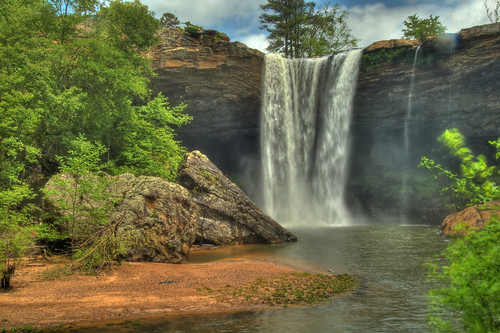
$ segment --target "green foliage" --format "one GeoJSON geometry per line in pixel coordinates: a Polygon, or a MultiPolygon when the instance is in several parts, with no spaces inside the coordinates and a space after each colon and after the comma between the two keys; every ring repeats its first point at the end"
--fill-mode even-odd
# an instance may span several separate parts
{"type": "Polygon", "coordinates": [[[429,18],[421,18],[416,14],[415,14],[408,17],[404,22],[405,28],[402,29],[403,34],[403,38],[408,40],[415,39],[423,40],[427,37],[436,36],[446,31],[446,27],[439,21],[439,16],[430,15],[429,18]]]}
{"type": "MultiPolygon", "coordinates": [[[[485,157],[481,155],[475,158],[470,149],[465,146],[465,139],[456,128],[444,132],[437,140],[446,147],[453,156],[459,160],[460,164],[460,171],[457,173],[446,169],[440,164],[426,157],[422,157],[420,166],[431,170],[434,174],[434,178],[444,177],[449,180],[449,185],[442,188],[443,192],[451,194],[452,203],[453,208],[461,208],[468,205],[483,203],[500,198],[500,187],[496,184],[495,179],[500,173],[499,169],[496,165],[489,166],[485,157]]],[[[500,158],[500,137],[499,140],[490,142],[497,149],[496,158],[500,158]]]]}
{"type": "Polygon", "coordinates": [[[321,56],[348,49],[356,46],[358,40],[352,37],[351,32],[346,23],[348,12],[340,9],[338,4],[332,7],[329,2],[317,9],[315,3],[302,0],[289,0],[285,1],[269,0],[266,4],[259,6],[263,12],[260,16],[261,28],[270,32],[267,38],[269,42],[268,51],[281,53],[286,57],[293,58],[321,56]]]}
{"type": "Polygon", "coordinates": [[[32,198],[33,194],[27,185],[22,183],[13,186],[9,189],[0,190],[0,289],[8,289],[10,286],[10,281],[21,258],[25,255],[26,251],[32,243],[32,233],[35,229],[30,225],[31,215],[31,207],[26,205],[21,207],[23,200],[32,198]]]}
{"type": "Polygon", "coordinates": [[[110,1],[108,6],[102,8],[97,17],[102,20],[108,39],[119,48],[126,51],[130,51],[135,53],[145,51],[158,41],[156,33],[160,26],[160,21],[154,18],[154,13],[150,12],[147,6],[142,4],[139,0],[124,2],[120,0],[110,1]]]}
{"type": "Polygon", "coordinates": [[[80,263],[89,269],[100,268],[108,261],[115,258],[116,238],[115,231],[118,226],[116,221],[110,221],[110,215],[113,205],[111,196],[107,189],[111,182],[106,174],[99,172],[102,168],[101,157],[107,150],[102,144],[90,142],[80,135],[73,143],[74,149],[69,151],[68,156],[60,157],[61,173],[53,178],[51,186],[45,188],[45,194],[56,203],[62,213],[56,223],[60,228],[64,236],[70,239],[72,255],[80,263]]]}
{"type": "Polygon", "coordinates": [[[118,128],[124,130],[123,139],[121,143],[121,152],[115,158],[115,164],[114,173],[130,172],[136,174],[144,174],[158,176],[173,181],[177,178],[177,171],[184,158],[185,150],[174,138],[174,134],[171,128],[172,125],[179,126],[189,123],[192,118],[182,112],[186,106],[184,103],[174,107],[170,107],[167,98],[159,94],[157,97],[144,106],[136,108],[134,115],[127,123],[120,123],[118,128]]]}
{"type": "Polygon", "coordinates": [[[464,330],[470,332],[500,332],[500,220],[499,216],[493,216],[481,231],[472,232],[462,239],[455,239],[435,261],[429,264],[430,271],[429,277],[434,286],[429,292],[432,314],[429,319],[431,325],[435,331],[444,332],[453,332],[464,330]],[[440,314],[450,310],[458,316],[458,321],[440,314]]]}
{"type": "Polygon", "coordinates": [[[185,25],[184,30],[191,35],[196,37],[199,36],[203,29],[201,26],[195,25],[188,21],[184,23],[185,25]]]}
{"type": "Polygon", "coordinates": [[[357,283],[355,278],[346,274],[340,275],[335,275],[313,274],[306,272],[296,272],[292,273],[285,273],[278,277],[268,279],[260,278],[249,284],[238,288],[229,285],[222,289],[214,290],[205,286],[205,292],[213,295],[220,302],[238,302],[244,304],[267,304],[275,306],[284,306],[292,304],[310,304],[320,302],[333,297],[336,295],[353,290],[357,283]]]}
{"type": "Polygon", "coordinates": [[[392,63],[398,63],[402,62],[407,63],[412,63],[416,52],[408,48],[392,48],[390,49],[382,49],[371,52],[365,52],[362,57],[361,66],[361,71],[368,71],[383,64],[392,63]]]}
{"type": "MultiPolygon", "coordinates": [[[[50,174],[56,171],[58,163],[56,156],[64,156],[71,148],[71,144],[82,132],[89,140],[102,142],[108,149],[107,159],[118,167],[123,154],[130,154],[122,144],[134,130],[143,104],[152,101],[149,80],[154,74],[147,59],[139,54],[155,43],[159,21],[154,18],[145,5],[138,2],[113,1],[97,6],[97,2],[92,0],[54,0],[49,3],[42,0],[11,0],[0,5],[0,83],[0,163],[3,171],[0,175],[0,186],[9,187],[11,177],[29,178],[33,169],[40,163],[44,171],[50,174]]],[[[173,155],[169,153],[159,158],[152,155],[158,161],[173,155]]],[[[176,146],[168,151],[181,151],[174,139],[176,146]]],[[[169,161],[168,165],[178,165],[169,161]]]]}
{"type": "Polygon", "coordinates": [[[172,28],[177,27],[180,25],[180,21],[179,20],[174,14],[170,13],[164,13],[160,19],[160,24],[162,28],[172,28]]]}

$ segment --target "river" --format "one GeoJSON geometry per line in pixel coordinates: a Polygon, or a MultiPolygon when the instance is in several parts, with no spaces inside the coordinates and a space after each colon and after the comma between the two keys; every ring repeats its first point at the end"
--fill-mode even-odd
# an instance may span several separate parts
{"type": "Polygon", "coordinates": [[[429,286],[425,283],[427,271],[423,263],[446,247],[447,240],[438,234],[438,226],[401,226],[371,225],[373,226],[335,227],[292,229],[299,239],[297,243],[290,244],[233,246],[193,255],[191,262],[197,263],[236,258],[249,258],[280,263],[308,270],[327,273],[330,269],[337,273],[347,273],[360,277],[361,283],[355,292],[315,306],[279,308],[232,314],[179,316],[175,317],[167,317],[154,323],[132,323],[125,331],[132,332],[317,332],[421,332],[428,331],[426,293],[429,286]]]}

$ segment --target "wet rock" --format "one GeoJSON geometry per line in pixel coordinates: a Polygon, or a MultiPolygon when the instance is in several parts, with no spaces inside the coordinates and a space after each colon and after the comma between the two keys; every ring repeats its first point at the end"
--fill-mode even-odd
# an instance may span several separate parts
{"type": "Polygon", "coordinates": [[[180,172],[179,183],[190,190],[201,211],[197,236],[200,242],[218,245],[227,244],[270,243],[289,242],[296,241],[296,237],[282,227],[258,208],[237,185],[232,182],[204,155],[198,151],[194,151],[188,154],[185,165],[180,172]]]}
{"type": "Polygon", "coordinates": [[[488,222],[492,215],[496,215],[500,216],[500,201],[498,200],[483,204],[477,205],[466,208],[465,209],[450,215],[445,218],[441,226],[441,231],[443,235],[450,236],[459,236],[464,234],[472,229],[475,230],[482,230],[485,224],[488,222]]]}

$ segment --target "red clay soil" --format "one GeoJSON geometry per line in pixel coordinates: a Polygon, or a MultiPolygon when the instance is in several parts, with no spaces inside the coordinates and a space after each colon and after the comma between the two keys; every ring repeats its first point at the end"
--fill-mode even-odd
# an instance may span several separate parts
{"type": "Polygon", "coordinates": [[[140,317],[154,315],[239,310],[230,304],[218,303],[215,298],[200,290],[221,288],[230,285],[237,287],[251,282],[260,277],[272,277],[295,270],[280,265],[252,260],[243,260],[228,262],[217,262],[205,264],[185,264],[181,265],[153,263],[126,263],[98,276],[77,275],[51,281],[40,280],[40,273],[54,264],[42,261],[28,263],[18,269],[12,281],[12,289],[6,292],[0,292],[0,328],[28,324],[38,327],[84,322],[93,322],[140,317]]]}

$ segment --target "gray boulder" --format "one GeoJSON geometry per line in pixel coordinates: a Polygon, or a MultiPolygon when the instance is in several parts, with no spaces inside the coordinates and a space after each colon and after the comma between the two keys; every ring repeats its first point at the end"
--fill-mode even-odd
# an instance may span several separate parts
{"type": "Polygon", "coordinates": [[[201,212],[199,222],[197,238],[201,242],[218,245],[264,243],[295,242],[297,238],[271,218],[263,213],[249,197],[236,185],[225,176],[221,172],[207,157],[197,150],[188,154],[185,164],[179,174],[179,183],[190,191],[201,212]]]}

